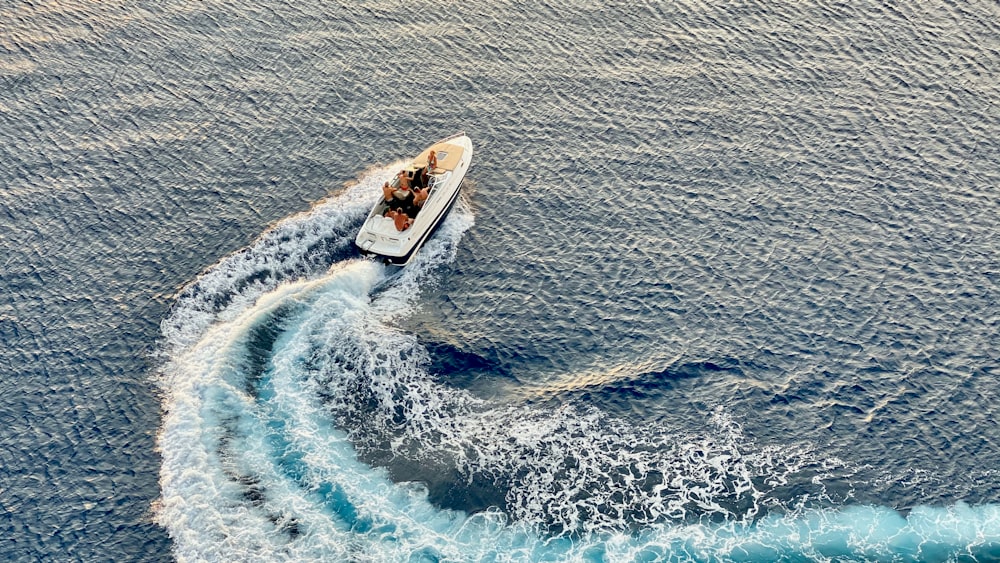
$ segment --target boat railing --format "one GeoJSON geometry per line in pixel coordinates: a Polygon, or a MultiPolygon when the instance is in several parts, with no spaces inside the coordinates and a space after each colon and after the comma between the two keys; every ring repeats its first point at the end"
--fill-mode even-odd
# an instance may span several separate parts
{"type": "Polygon", "coordinates": [[[460,131],[445,138],[438,140],[435,144],[446,142],[459,137],[466,136],[466,134],[464,131],[460,131]]]}
{"type": "Polygon", "coordinates": [[[428,187],[428,193],[434,193],[434,189],[437,185],[445,183],[450,176],[452,171],[445,171],[440,173],[434,174],[429,174],[428,187]]]}

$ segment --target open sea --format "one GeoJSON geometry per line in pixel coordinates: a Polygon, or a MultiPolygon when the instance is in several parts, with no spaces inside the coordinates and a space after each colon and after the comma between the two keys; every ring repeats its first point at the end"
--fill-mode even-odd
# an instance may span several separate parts
{"type": "Polygon", "coordinates": [[[4,0],[0,5],[0,559],[12,561],[695,562],[1000,561],[1000,3],[994,0],[652,1],[190,0],[4,0]],[[460,130],[471,136],[476,154],[459,203],[413,264],[399,271],[360,257],[352,242],[383,181],[430,143],[460,130]]]}

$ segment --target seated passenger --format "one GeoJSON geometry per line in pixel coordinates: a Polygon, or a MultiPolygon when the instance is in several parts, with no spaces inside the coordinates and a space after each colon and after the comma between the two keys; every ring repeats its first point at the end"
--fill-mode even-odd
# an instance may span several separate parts
{"type": "Polygon", "coordinates": [[[393,201],[389,204],[395,208],[411,207],[414,195],[410,187],[410,181],[405,171],[401,171],[399,174],[399,187],[393,191],[393,201]]]}
{"type": "Polygon", "coordinates": [[[413,206],[419,211],[419,210],[427,199],[428,197],[428,191],[427,187],[422,189],[417,189],[413,190],[414,196],[413,202],[413,206]]]}
{"type": "Polygon", "coordinates": [[[398,173],[399,183],[400,188],[410,189],[410,185],[411,175],[408,174],[406,170],[402,170],[398,173]]]}
{"type": "Polygon", "coordinates": [[[382,188],[384,196],[384,201],[387,203],[391,202],[391,201],[394,196],[394,189],[390,186],[389,182],[385,182],[382,188]]]}
{"type": "Polygon", "coordinates": [[[409,216],[401,210],[390,210],[387,214],[387,216],[393,219],[395,227],[398,231],[403,231],[407,229],[411,226],[412,222],[409,216]]]}

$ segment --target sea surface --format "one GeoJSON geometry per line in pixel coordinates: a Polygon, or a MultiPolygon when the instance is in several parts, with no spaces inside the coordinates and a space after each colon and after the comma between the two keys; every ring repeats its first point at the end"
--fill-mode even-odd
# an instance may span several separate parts
{"type": "Polygon", "coordinates": [[[0,4],[0,559],[15,561],[998,561],[1000,549],[1000,5],[995,1],[484,1],[8,0],[0,4]],[[358,256],[352,240],[382,183],[430,143],[460,130],[471,136],[476,152],[461,200],[412,265],[398,271],[358,256]]]}

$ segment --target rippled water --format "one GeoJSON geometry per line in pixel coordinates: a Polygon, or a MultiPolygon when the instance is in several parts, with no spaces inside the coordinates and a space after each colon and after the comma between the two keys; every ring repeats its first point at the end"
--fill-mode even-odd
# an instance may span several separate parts
{"type": "Polygon", "coordinates": [[[998,390],[1000,249],[1000,10],[996,2],[852,3],[607,3],[225,2],[32,2],[0,6],[0,415],[0,554],[15,560],[776,560],[991,560],[1000,558],[998,390]],[[468,132],[477,150],[461,203],[415,264],[399,274],[358,258],[350,244],[377,186],[408,156],[457,129],[468,132]]]}

